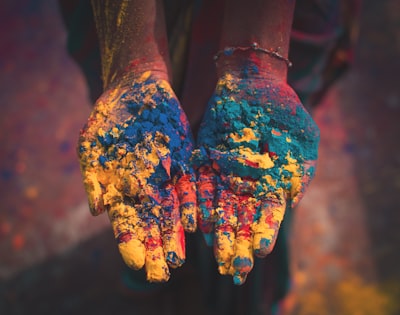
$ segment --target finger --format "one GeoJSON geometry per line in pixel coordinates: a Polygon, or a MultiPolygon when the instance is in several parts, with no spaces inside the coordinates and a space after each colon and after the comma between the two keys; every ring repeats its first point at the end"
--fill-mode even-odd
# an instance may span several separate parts
{"type": "Polygon", "coordinates": [[[167,261],[168,265],[174,268],[181,266],[185,260],[185,240],[183,227],[181,223],[179,211],[179,204],[177,192],[172,184],[169,184],[161,193],[161,206],[162,216],[160,219],[160,225],[164,251],[165,259],[167,261]]]}
{"type": "Polygon", "coordinates": [[[217,261],[220,274],[224,275],[229,274],[230,267],[233,255],[234,255],[235,241],[235,234],[237,223],[236,213],[235,207],[237,206],[238,200],[237,196],[233,194],[230,190],[225,188],[218,191],[218,198],[216,212],[217,220],[215,224],[215,234],[214,253],[217,261]]]}
{"type": "Polygon", "coordinates": [[[140,223],[137,210],[132,206],[123,204],[122,202],[115,202],[108,211],[109,216],[120,253],[125,263],[131,268],[136,270],[143,268],[145,261],[145,247],[143,243],[144,239],[144,231],[140,223]]]}
{"type": "Polygon", "coordinates": [[[275,244],[280,226],[283,219],[286,207],[286,203],[283,191],[279,191],[273,194],[268,194],[266,199],[261,202],[260,211],[260,218],[252,225],[254,254],[258,257],[264,257],[269,254],[270,254],[275,244]]]}
{"type": "Polygon", "coordinates": [[[214,172],[210,166],[201,166],[198,171],[197,187],[199,208],[198,219],[198,223],[200,228],[203,233],[206,242],[208,246],[212,246],[213,242],[213,231],[215,211],[214,206],[214,201],[216,180],[216,176],[214,172]]]}
{"type": "Polygon", "coordinates": [[[149,219],[146,223],[144,228],[146,236],[145,237],[145,246],[146,250],[145,261],[145,266],[147,278],[148,282],[163,282],[168,281],[170,275],[169,271],[168,266],[165,260],[161,235],[158,225],[154,221],[153,219],[149,219]]]}
{"type": "Polygon", "coordinates": [[[236,241],[235,254],[232,261],[231,273],[233,277],[234,284],[239,285],[243,284],[245,281],[254,264],[253,251],[253,234],[251,227],[255,219],[257,205],[257,201],[254,197],[248,196],[239,196],[238,213],[238,225],[236,237],[236,241]]]}
{"type": "Polygon", "coordinates": [[[101,185],[97,178],[97,174],[94,172],[85,171],[84,174],[84,186],[88,197],[89,207],[92,215],[98,215],[104,212],[105,208],[102,195],[103,193],[101,185]]]}
{"type": "Polygon", "coordinates": [[[317,161],[313,160],[314,161],[305,161],[303,165],[303,170],[299,177],[292,177],[291,182],[291,190],[290,195],[292,199],[291,204],[292,208],[296,207],[303,197],[305,192],[307,189],[311,181],[314,177],[316,168],[317,161]]]}
{"type": "Polygon", "coordinates": [[[195,178],[193,174],[185,174],[179,178],[175,186],[179,198],[181,218],[181,221],[186,232],[195,232],[197,225],[197,200],[196,191],[195,178]]]}

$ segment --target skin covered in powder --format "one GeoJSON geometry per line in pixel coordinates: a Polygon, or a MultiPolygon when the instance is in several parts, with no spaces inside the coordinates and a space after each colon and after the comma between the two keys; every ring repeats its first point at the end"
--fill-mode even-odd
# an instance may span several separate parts
{"type": "MultiPolygon", "coordinates": [[[[319,130],[300,102],[293,90],[283,81],[265,79],[265,76],[225,73],[219,80],[214,94],[211,99],[198,136],[198,148],[193,157],[198,173],[198,198],[200,211],[199,224],[209,245],[213,245],[220,273],[233,275],[234,284],[242,284],[253,266],[253,255],[264,257],[272,251],[285,211],[295,206],[301,198],[315,171],[319,138],[319,130]]],[[[252,65],[252,71],[256,73],[257,69],[252,65]]]]}
{"type": "Polygon", "coordinates": [[[101,54],[104,93],[97,102],[79,141],[79,152],[82,171],[92,213],[96,215],[106,210],[111,221],[120,252],[127,265],[134,269],[145,267],[148,281],[167,281],[169,277],[169,267],[179,267],[185,260],[184,230],[194,231],[196,227],[196,193],[193,173],[188,163],[193,146],[193,141],[186,117],[169,84],[171,76],[162,0],[92,0],[92,5],[101,54]]]}
{"type": "Polygon", "coordinates": [[[271,54],[248,50],[226,49],[233,47],[251,47],[255,44],[269,52],[276,52],[284,58],[288,57],[291,28],[295,1],[256,0],[252,1],[230,0],[224,2],[224,14],[217,55],[216,66],[218,81],[198,134],[198,148],[193,158],[197,173],[199,212],[199,225],[209,245],[213,246],[220,273],[233,275],[234,284],[242,284],[253,266],[253,254],[263,258],[272,250],[286,209],[293,207],[299,201],[314,173],[319,139],[318,128],[303,107],[295,93],[286,83],[287,63],[271,54]]]}
{"type": "Polygon", "coordinates": [[[155,76],[149,71],[136,78],[130,77],[127,85],[116,86],[107,90],[98,100],[86,126],[81,133],[79,144],[79,153],[84,183],[88,195],[90,208],[93,214],[97,215],[107,210],[122,257],[128,266],[134,269],[146,268],[148,280],[154,282],[167,281],[169,277],[169,267],[179,267],[185,260],[184,228],[192,232],[196,227],[196,196],[194,175],[187,163],[193,148],[193,141],[187,120],[168,82],[155,76]]]}

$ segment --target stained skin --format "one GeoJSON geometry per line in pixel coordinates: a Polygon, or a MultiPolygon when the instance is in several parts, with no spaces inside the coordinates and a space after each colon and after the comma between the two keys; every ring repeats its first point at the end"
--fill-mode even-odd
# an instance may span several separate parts
{"type": "Polygon", "coordinates": [[[199,210],[199,226],[203,233],[208,244],[213,247],[220,273],[232,275],[235,284],[242,284],[253,267],[254,256],[264,257],[272,251],[286,210],[294,207],[301,199],[315,172],[319,139],[319,129],[304,108],[293,90],[283,81],[268,80],[260,76],[251,77],[226,73],[219,79],[200,128],[197,141],[198,146],[193,155],[193,162],[197,171],[197,179],[199,210]]]}
{"type": "Polygon", "coordinates": [[[193,150],[193,141],[187,120],[176,97],[167,81],[158,79],[150,72],[145,72],[140,76],[129,79],[130,84],[115,86],[107,90],[98,100],[80,136],[78,148],[81,168],[92,214],[97,215],[107,211],[123,261],[134,270],[145,267],[148,281],[160,282],[169,280],[169,267],[175,268],[182,265],[185,259],[185,250],[184,229],[192,233],[196,228],[196,191],[194,174],[188,162],[193,150]]]}

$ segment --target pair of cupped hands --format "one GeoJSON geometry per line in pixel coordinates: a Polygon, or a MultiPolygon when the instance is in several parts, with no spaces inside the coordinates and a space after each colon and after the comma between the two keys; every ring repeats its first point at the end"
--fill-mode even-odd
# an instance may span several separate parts
{"type": "Polygon", "coordinates": [[[167,80],[161,79],[151,72],[145,72],[123,83],[107,89],[96,103],[87,123],[81,132],[78,148],[82,172],[92,214],[97,215],[107,210],[122,258],[128,266],[134,269],[145,268],[148,280],[154,282],[168,281],[170,274],[169,269],[181,266],[185,260],[185,232],[193,232],[199,227],[208,245],[213,247],[219,272],[224,275],[231,275],[235,284],[242,284],[253,267],[254,256],[264,257],[272,251],[286,210],[294,207],[301,199],[314,174],[316,163],[319,138],[318,128],[293,91],[286,83],[257,76],[238,75],[227,72],[219,78],[215,91],[210,100],[195,143],[186,116],[167,80]]]}

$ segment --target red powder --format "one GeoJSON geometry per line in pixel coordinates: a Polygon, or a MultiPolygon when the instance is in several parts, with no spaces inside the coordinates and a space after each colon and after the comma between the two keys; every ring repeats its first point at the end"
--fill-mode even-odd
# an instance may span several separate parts
{"type": "Polygon", "coordinates": [[[124,234],[120,234],[118,238],[119,240],[119,242],[124,243],[126,243],[132,239],[132,235],[129,233],[122,233],[124,234]]]}
{"type": "Polygon", "coordinates": [[[259,167],[259,163],[250,161],[249,160],[245,160],[245,164],[249,166],[254,168],[258,168],[259,167]]]}

